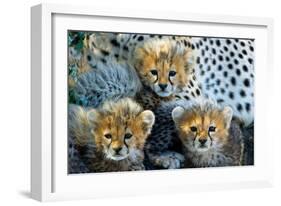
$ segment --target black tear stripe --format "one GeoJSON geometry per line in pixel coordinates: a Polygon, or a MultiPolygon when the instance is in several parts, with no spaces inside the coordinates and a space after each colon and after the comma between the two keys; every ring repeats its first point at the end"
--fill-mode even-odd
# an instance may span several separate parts
{"type": "Polygon", "coordinates": [[[211,140],[211,145],[212,147],[213,139],[211,136],[209,131],[208,130],[208,135],[211,140]]]}
{"type": "Polygon", "coordinates": [[[108,148],[109,150],[112,142],[112,137],[110,140],[110,145],[109,143],[108,148]]]}
{"type": "Polygon", "coordinates": [[[173,85],[175,84],[171,81],[170,76],[168,79],[171,85],[173,85]]]}
{"type": "Polygon", "coordinates": [[[157,77],[155,81],[152,83],[156,83],[158,80],[158,74],[157,77]]]}
{"type": "Polygon", "coordinates": [[[193,148],[195,145],[195,141],[197,137],[198,133],[199,132],[196,132],[195,137],[193,139],[193,148]]]}
{"type": "Polygon", "coordinates": [[[125,137],[124,139],[124,143],[127,148],[128,150],[129,148],[129,147],[125,140],[125,137]]]}

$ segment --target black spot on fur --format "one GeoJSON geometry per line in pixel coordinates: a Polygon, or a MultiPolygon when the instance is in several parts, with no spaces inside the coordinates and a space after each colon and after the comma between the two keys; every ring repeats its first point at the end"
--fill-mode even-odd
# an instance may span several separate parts
{"type": "Polygon", "coordinates": [[[228,45],[232,43],[231,42],[228,38],[226,41],[226,42],[228,45]]]}
{"type": "Polygon", "coordinates": [[[251,109],[251,105],[248,103],[246,103],[245,106],[246,111],[249,112],[251,109]]]}
{"type": "Polygon", "coordinates": [[[143,41],[144,40],[143,36],[139,36],[137,40],[139,41],[143,41]]]}
{"type": "Polygon", "coordinates": [[[243,109],[243,108],[241,104],[239,102],[237,105],[237,109],[240,113],[243,109]]]}
{"type": "Polygon", "coordinates": [[[190,82],[189,82],[192,88],[193,87],[194,87],[193,81],[191,79],[190,82]]]}
{"type": "Polygon", "coordinates": [[[129,50],[128,46],[124,46],[123,48],[125,51],[129,51],[129,50]]]}
{"type": "Polygon", "coordinates": [[[240,62],[236,59],[234,59],[234,62],[237,66],[239,63],[240,62]]]}
{"type": "Polygon", "coordinates": [[[204,56],[205,54],[205,52],[202,48],[201,53],[201,55],[204,56]]]}
{"type": "Polygon", "coordinates": [[[248,58],[248,61],[251,65],[253,63],[253,59],[252,58],[248,58]]]}
{"type": "Polygon", "coordinates": [[[118,43],[116,39],[112,39],[111,42],[112,45],[118,47],[120,47],[120,44],[118,43]]]}
{"type": "Polygon", "coordinates": [[[101,52],[104,56],[108,56],[109,54],[109,52],[104,50],[101,50],[101,52]]]}
{"type": "Polygon", "coordinates": [[[214,59],[213,58],[212,64],[215,65],[216,64],[216,60],[214,59]]]}
{"type": "Polygon", "coordinates": [[[244,81],[244,85],[247,87],[251,86],[250,85],[250,83],[249,79],[245,79],[244,81]]]}
{"type": "Polygon", "coordinates": [[[240,96],[243,97],[247,96],[246,95],[245,91],[243,90],[240,91],[240,96]]]}
{"type": "Polygon", "coordinates": [[[238,48],[238,47],[234,44],[233,46],[236,51],[238,48]]]}
{"type": "Polygon", "coordinates": [[[232,64],[228,64],[228,67],[230,70],[233,69],[233,65],[232,64]]]}
{"type": "Polygon", "coordinates": [[[244,72],[248,72],[248,67],[245,65],[244,64],[242,68],[244,72]]]}
{"type": "Polygon", "coordinates": [[[222,65],[219,65],[218,67],[218,71],[221,71],[222,69],[222,65]]]}
{"type": "Polygon", "coordinates": [[[220,40],[216,40],[216,45],[219,47],[221,44],[220,40]]]}
{"type": "Polygon", "coordinates": [[[232,85],[235,86],[236,85],[236,81],[235,77],[231,77],[231,79],[230,80],[232,85]]]}
{"type": "Polygon", "coordinates": [[[196,93],[198,97],[200,94],[200,90],[198,89],[196,89],[196,93]]]}
{"type": "Polygon", "coordinates": [[[228,49],[226,46],[225,46],[223,47],[224,51],[226,51],[227,53],[228,49]]]}
{"type": "Polygon", "coordinates": [[[240,52],[238,55],[239,58],[243,59],[243,56],[240,52]]]}
{"type": "Polygon", "coordinates": [[[229,92],[229,97],[230,99],[234,99],[234,93],[233,92],[229,92]]]}
{"type": "Polygon", "coordinates": [[[200,64],[200,57],[197,57],[197,61],[196,59],[197,64],[200,64]]]}
{"type": "Polygon", "coordinates": [[[245,43],[241,41],[240,44],[240,45],[244,47],[245,45],[245,43]]]}
{"type": "Polygon", "coordinates": [[[223,61],[223,56],[221,55],[218,56],[219,61],[223,61]]]}
{"type": "Polygon", "coordinates": [[[215,55],[216,55],[216,51],[213,47],[212,49],[212,53],[215,55]]]}
{"type": "Polygon", "coordinates": [[[92,60],[92,57],[89,55],[87,55],[87,60],[90,61],[92,60]]]}
{"type": "Polygon", "coordinates": [[[220,90],[223,95],[225,92],[224,88],[221,88],[220,90]]]}
{"type": "Polygon", "coordinates": [[[254,47],[253,46],[249,46],[249,49],[253,52],[254,51],[254,47]]]}
{"type": "Polygon", "coordinates": [[[196,81],[196,79],[195,75],[191,78],[195,81],[196,81]]]}
{"type": "Polygon", "coordinates": [[[191,92],[191,94],[194,98],[195,96],[194,92],[191,92]]]}
{"type": "Polygon", "coordinates": [[[211,76],[211,79],[214,79],[215,77],[215,75],[212,71],[210,78],[211,76]]]}
{"type": "Polygon", "coordinates": [[[245,55],[247,55],[246,49],[245,51],[243,48],[242,53],[245,55]]]}
{"type": "Polygon", "coordinates": [[[233,51],[231,51],[230,54],[231,58],[232,57],[235,55],[233,51]]]}
{"type": "Polygon", "coordinates": [[[226,71],[224,71],[223,74],[224,77],[227,77],[228,76],[228,72],[226,71]]]}
{"type": "Polygon", "coordinates": [[[196,49],[195,48],[194,44],[191,45],[192,50],[196,49]]]}
{"type": "Polygon", "coordinates": [[[236,69],[236,73],[239,77],[241,74],[241,73],[240,69],[236,69]]]}
{"type": "Polygon", "coordinates": [[[221,82],[220,79],[217,79],[216,82],[217,85],[219,86],[221,82]]]}
{"type": "Polygon", "coordinates": [[[187,96],[185,96],[183,97],[187,100],[189,100],[191,99],[187,96]]]}

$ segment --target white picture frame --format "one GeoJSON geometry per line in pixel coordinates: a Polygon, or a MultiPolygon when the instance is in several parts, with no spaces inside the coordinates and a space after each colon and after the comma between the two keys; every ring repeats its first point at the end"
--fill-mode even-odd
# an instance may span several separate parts
{"type": "Polygon", "coordinates": [[[31,8],[31,48],[32,52],[31,69],[32,77],[31,92],[32,96],[31,105],[32,112],[31,119],[31,197],[37,200],[45,201],[106,197],[140,194],[182,192],[221,189],[235,189],[249,187],[269,187],[273,185],[273,134],[269,127],[269,114],[267,110],[271,105],[270,97],[264,86],[272,87],[270,79],[273,75],[273,20],[268,18],[226,16],[179,13],[166,13],[146,11],[118,10],[107,8],[96,8],[90,7],[50,4],[41,4],[31,8]],[[253,37],[257,39],[256,61],[255,116],[255,165],[242,167],[214,168],[199,169],[132,172],[74,175],[67,175],[66,128],[63,122],[67,116],[67,104],[65,104],[65,98],[67,94],[67,69],[57,69],[66,64],[67,60],[66,43],[64,34],[68,29],[85,30],[132,32],[148,33],[155,31],[155,24],[159,25],[157,33],[166,33],[165,26],[170,29],[169,34],[178,34],[210,36],[253,37]],[[185,25],[192,29],[188,32],[185,25]]]}

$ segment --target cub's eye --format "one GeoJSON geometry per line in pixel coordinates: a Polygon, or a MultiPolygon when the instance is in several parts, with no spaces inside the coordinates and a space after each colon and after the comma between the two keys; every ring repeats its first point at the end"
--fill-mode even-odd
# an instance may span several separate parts
{"type": "Polygon", "coordinates": [[[197,132],[197,128],[193,126],[189,128],[191,129],[190,130],[193,132],[197,132]]]}
{"type": "Polygon", "coordinates": [[[130,139],[132,136],[132,134],[128,133],[126,133],[124,137],[124,139],[130,139]]]}
{"type": "Polygon", "coordinates": [[[110,134],[106,134],[104,135],[107,139],[111,139],[112,137],[112,135],[110,134]]]}
{"type": "Polygon", "coordinates": [[[211,126],[209,128],[209,132],[215,132],[216,128],[217,127],[211,126]]]}
{"type": "Polygon", "coordinates": [[[176,71],[170,71],[169,74],[169,76],[175,76],[176,75],[176,71]]]}
{"type": "Polygon", "coordinates": [[[151,70],[150,73],[155,76],[158,74],[157,70],[151,70]]]}

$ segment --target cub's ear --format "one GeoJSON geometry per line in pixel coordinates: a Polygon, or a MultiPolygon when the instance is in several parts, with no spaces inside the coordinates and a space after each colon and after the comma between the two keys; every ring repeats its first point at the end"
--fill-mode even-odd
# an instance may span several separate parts
{"type": "Polygon", "coordinates": [[[172,112],[172,116],[173,120],[175,123],[179,122],[179,120],[183,114],[185,110],[184,109],[183,107],[179,106],[178,106],[174,108],[172,112]]]}
{"type": "Polygon", "coordinates": [[[94,109],[92,109],[87,112],[87,116],[88,122],[89,122],[91,127],[93,127],[96,123],[99,117],[99,113],[94,109]]]}
{"type": "Polygon", "coordinates": [[[154,113],[152,111],[148,110],[143,110],[145,111],[141,112],[139,116],[142,120],[145,127],[143,128],[147,128],[146,129],[149,134],[151,130],[153,125],[154,125],[155,119],[154,113]]]}
{"type": "Polygon", "coordinates": [[[190,73],[191,71],[194,66],[195,62],[195,58],[196,58],[194,53],[193,50],[189,48],[185,48],[184,52],[184,56],[186,63],[185,69],[189,71],[190,73]]]}
{"type": "Polygon", "coordinates": [[[231,107],[227,106],[223,109],[223,110],[222,112],[224,116],[226,124],[226,125],[227,130],[230,126],[233,114],[233,111],[231,107]]]}

